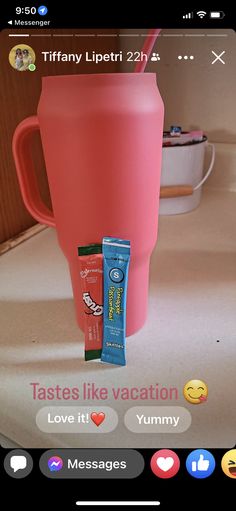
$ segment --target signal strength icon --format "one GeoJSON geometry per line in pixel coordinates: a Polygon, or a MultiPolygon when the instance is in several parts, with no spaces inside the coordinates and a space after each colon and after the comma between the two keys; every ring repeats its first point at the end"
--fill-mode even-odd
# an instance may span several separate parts
{"type": "Polygon", "coordinates": [[[205,17],[207,13],[204,11],[198,11],[197,14],[200,18],[204,18],[205,17]]]}
{"type": "Polygon", "coordinates": [[[185,15],[183,15],[183,19],[189,19],[193,18],[193,12],[190,12],[185,15]]]}

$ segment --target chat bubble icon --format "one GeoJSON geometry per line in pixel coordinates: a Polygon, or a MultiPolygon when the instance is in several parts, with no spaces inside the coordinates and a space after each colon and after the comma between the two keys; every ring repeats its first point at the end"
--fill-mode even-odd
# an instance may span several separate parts
{"type": "Polygon", "coordinates": [[[26,468],[27,464],[27,459],[25,456],[21,455],[15,455],[10,458],[10,467],[13,469],[14,473],[18,471],[18,470],[22,470],[26,468]]]}

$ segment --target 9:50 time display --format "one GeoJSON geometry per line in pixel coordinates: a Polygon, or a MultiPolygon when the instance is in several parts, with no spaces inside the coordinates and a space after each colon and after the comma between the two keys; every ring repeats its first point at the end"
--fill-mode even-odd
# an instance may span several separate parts
{"type": "Polygon", "coordinates": [[[24,14],[28,15],[29,14],[33,15],[36,14],[37,10],[36,7],[16,7],[16,13],[17,15],[24,14]]]}

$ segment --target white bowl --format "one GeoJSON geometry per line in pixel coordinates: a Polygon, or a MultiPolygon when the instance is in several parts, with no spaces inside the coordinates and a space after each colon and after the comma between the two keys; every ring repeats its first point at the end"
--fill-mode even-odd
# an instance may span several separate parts
{"type": "Polygon", "coordinates": [[[161,186],[166,186],[189,185],[193,187],[193,195],[170,198],[160,198],[159,215],[171,215],[185,213],[191,211],[199,206],[201,198],[202,186],[210,174],[214,165],[215,155],[215,148],[213,144],[208,143],[206,136],[203,141],[193,143],[186,145],[167,146],[162,148],[162,159],[161,186]],[[208,169],[203,178],[204,170],[204,165],[205,151],[208,144],[212,150],[211,161],[208,169]]]}

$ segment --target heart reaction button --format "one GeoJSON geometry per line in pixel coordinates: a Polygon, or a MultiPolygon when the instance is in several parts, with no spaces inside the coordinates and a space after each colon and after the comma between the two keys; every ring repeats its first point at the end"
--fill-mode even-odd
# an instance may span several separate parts
{"type": "Polygon", "coordinates": [[[167,449],[162,449],[156,452],[155,452],[151,459],[151,463],[150,463],[152,471],[157,477],[165,479],[171,478],[175,476],[179,470],[180,466],[180,462],[179,458],[175,452],[171,450],[167,449]]]}
{"type": "Polygon", "coordinates": [[[105,419],[105,414],[102,412],[98,413],[96,412],[92,412],[90,416],[92,421],[93,421],[96,426],[98,427],[102,424],[105,419]]]}

